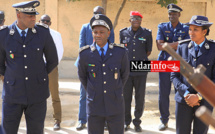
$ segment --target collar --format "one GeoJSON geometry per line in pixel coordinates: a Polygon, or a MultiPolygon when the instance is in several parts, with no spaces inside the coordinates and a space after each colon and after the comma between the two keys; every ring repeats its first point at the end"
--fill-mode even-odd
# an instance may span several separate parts
{"type": "Polygon", "coordinates": [[[179,21],[176,27],[175,28],[175,29],[173,27],[170,21],[169,23],[169,27],[174,30],[180,29],[181,29],[181,23],[179,21]]]}
{"type": "MultiPolygon", "coordinates": [[[[104,56],[106,54],[108,47],[108,41],[103,48],[104,50],[104,56]]],[[[96,43],[96,48],[98,51],[101,56],[101,54],[103,52],[100,51],[101,47],[99,47],[96,43]]]]}
{"type": "MultiPolygon", "coordinates": [[[[205,41],[205,39],[203,42],[199,44],[200,49],[203,45],[205,41]]],[[[199,45],[194,42],[195,48],[199,45]]]]}
{"type": "MultiPolygon", "coordinates": [[[[21,32],[24,30],[22,30],[18,27],[16,23],[15,24],[17,30],[20,35],[21,36],[22,36],[21,32]]],[[[25,37],[26,37],[28,30],[28,29],[27,27],[24,31],[26,32],[25,37]]]]}

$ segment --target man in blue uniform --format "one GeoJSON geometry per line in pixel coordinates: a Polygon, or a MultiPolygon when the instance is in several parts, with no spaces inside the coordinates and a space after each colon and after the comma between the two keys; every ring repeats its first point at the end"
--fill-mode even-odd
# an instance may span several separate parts
{"type": "MultiPolygon", "coordinates": [[[[130,14],[130,19],[131,27],[122,29],[120,32],[120,43],[125,44],[125,45],[129,52],[128,54],[129,56],[129,61],[136,60],[147,61],[150,54],[152,50],[152,35],[151,30],[144,28],[141,27],[142,15],[137,11],[131,11],[130,14]]],[[[134,110],[135,119],[133,119],[133,123],[135,127],[135,131],[137,132],[141,132],[142,130],[141,125],[140,127],[141,121],[140,119],[142,115],[144,110],[145,96],[145,91],[147,75],[147,72],[131,72],[127,81],[124,89],[125,109],[125,130],[127,130],[130,128],[130,124],[132,120],[131,113],[131,104],[132,98],[133,88],[135,88],[135,112],[134,110]]]]}
{"type": "Polygon", "coordinates": [[[86,90],[87,94],[87,105],[88,127],[88,134],[100,134],[104,133],[104,126],[105,122],[107,122],[109,134],[124,134],[124,109],[123,88],[128,77],[129,73],[129,65],[127,52],[124,46],[114,44],[109,42],[108,39],[110,32],[112,28],[112,24],[109,18],[104,15],[98,14],[91,19],[90,23],[93,33],[93,37],[95,41],[92,45],[88,45],[81,48],[80,49],[78,69],[78,72],[80,80],[86,90]]]}
{"type": "Polygon", "coordinates": [[[46,117],[46,108],[47,110],[46,100],[49,96],[48,81],[48,74],[58,65],[58,60],[56,48],[52,38],[50,34],[48,26],[40,24],[35,25],[37,12],[35,7],[39,6],[40,2],[38,1],[29,1],[12,5],[16,10],[17,20],[12,25],[8,26],[1,27],[0,34],[0,74],[2,79],[4,79],[3,87],[2,100],[3,98],[2,107],[2,126],[4,133],[9,134],[13,134],[17,133],[20,121],[23,113],[25,114],[26,123],[27,127],[27,133],[32,133],[43,134],[45,115],[46,117]],[[45,56],[47,63],[44,63],[43,55],[45,56]]]}
{"type": "MultiPolygon", "coordinates": [[[[185,25],[179,22],[180,13],[182,10],[180,7],[174,4],[170,4],[167,6],[168,10],[168,15],[170,22],[164,23],[159,24],[158,27],[157,37],[156,39],[157,47],[160,52],[159,57],[158,55],[158,60],[162,61],[168,59],[170,55],[165,51],[161,48],[164,43],[168,43],[172,48],[176,50],[178,45],[178,41],[185,39],[189,39],[188,30],[189,28],[185,25]]],[[[161,122],[161,126],[160,124],[159,129],[161,131],[166,129],[168,126],[169,114],[170,116],[169,109],[169,97],[171,90],[170,72],[160,72],[159,75],[159,108],[161,116],[160,118],[161,122]]]]}
{"type": "MultiPolygon", "coordinates": [[[[86,126],[87,121],[86,112],[86,92],[82,84],[81,83],[80,91],[80,95],[79,108],[79,112],[78,116],[79,123],[77,127],[76,128],[77,130],[81,130],[85,128],[86,126]]],[[[88,24],[84,24],[81,29],[79,39],[79,48],[80,48],[87,45],[91,45],[94,41],[93,42],[92,30],[90,26],[90,23],[86,23],[88,24]]],[[[104,14],[104,8],[100,6],[97,6],[93,9],[93,13],[94,15],[99,14],[104,14]]],[[[109,43],[114,43],[114,31],[112,28],[110,35],[108,39],[111,42],[109,43]]],[[[77,58],[75,65],[76,66],[77,66],[79,58],[77,58]]],[[[105,129],[107,129],[106,126],[105,124],[105,129]]]]}

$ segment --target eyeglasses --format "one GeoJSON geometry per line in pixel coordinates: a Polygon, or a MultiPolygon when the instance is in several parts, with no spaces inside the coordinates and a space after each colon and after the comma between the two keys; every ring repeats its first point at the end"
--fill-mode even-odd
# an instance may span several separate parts
{"type": "Polygon", "coordinates": [[[104,14],[101,12],[94,12],[94,14],[104,14]]]}
{"type": "Polygon", "coordinates": [[[42,20],[40,21],[49,23],[51,21],[49,20],[42,20]]]}
{"type": "Polygon", "coordinates": [[[131,18],[131,21],[137,21],[137,20],[141,21],[143,19],[141,18],[137,17],[139,18],[131,18]]]}

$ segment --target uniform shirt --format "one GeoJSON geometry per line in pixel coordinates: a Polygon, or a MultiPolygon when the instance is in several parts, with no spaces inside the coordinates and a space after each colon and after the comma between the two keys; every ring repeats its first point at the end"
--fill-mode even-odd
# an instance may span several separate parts
{"type": "MultiPolygon", "coordinates": [[[[146,61],[148,60],[147,53],[152,51],[152,35],[151,30],[144,28],[140,27],[136,32],[133,32],[132,27],[128,27],[130,28],[125,28],[121,30],[120,31],[120,43],[126,45],[124,46],[128,49],[129,61],[136,60],[146,61]]],[[[145,75],[148,73],[146,72],[130,72],[130,76],[145,75]]]]}
{"type": "MultiPolygon", "coordinates": [[[[22,37],[22,33],[20,33],[24,30],[21,30],[17,25],[17,24],[15,24],[16,28],[18,31],[21,37],[22,37]]],[[[24,31],[25,31],[25,35],[24,36],[26,37],[28,30],[28,29],[27,27],[24,31]]]]}
{"type": "MultiPolygon", "coordinates": [[[[190,38],[188,33],[189,29],[189,27],[188,26],[183,24],[179,22],[175,29],[172,26],[171,22],[166,22],[168,23],[162,23],[158,25],[157,37],[156,40],[163,40],[165,42],[171,43],[186,39],[189,39],[190,38]]],[[[158,57],[158,60],[167,60],[170,55],[165,51],[160,51],[160,53],[158,57]]]]}
{"type": "Polygon", "coordinates": [[[58,32],[52,29],[50,29],[50,32],[55,44],[57,51],[59,63],[60,63],[61,59],[62,59],[64,50],[62,41],[61,34],[58,32]]]}
{"type": "MultiPolygon", "coordinates": [[[[84,24],[81,29],[79,39],[79,48],[80,48],[87,45],[91,45],[93,43],[93,39],[92,30],[90,26],[90,23],[86,23],[88,24],[84,24]]],[[[110,35],[108,39],[109,39],[110,43],[114,43],[114,32],[112,28],[110,35]]],[[[78,57],[75,63],[76,68],[78,65],[78,63],[79,57],[78,57]]]]}
{"type": "MultiPolygon", "coordinates": [[[[108,48],[108,43],[105,43],[107,44],[103,47],[104,51],[103,52],[105,56],[108,48]]],[[[101,57],[102,51],[100,49],[102,48],[100,47],[96,44],[96,48],[100,55],[101,57]]]]}
{"type": "Polygon", "coordinates": [[[123,88],[128,78],[129,72],[129,64],[127,52],[125,49],[112,44],[108,44],[108,48],[105,56],[103,61],[96,47],[95,43],[90,46],[86,46],[79,54],[80,59],[78,66],[78,72],[79,78],[85,89],[87,93],[86,97],[87,97],[86,104],[87,102],[87,114],[92,115],[107,116],[119,114],[124,114],[123,88]]]}
{"type": "Polygon", "coordinates": [[[0,30],[0,74],[4,75],[4,81],[3,86],[2,99],[6,102],[10,103],[23,104],[32,104],[44,101],[49,97],[48,80],[48,74],[58,65],[58,60],[56,48],[52,38],[50,34],[49,29],[39,25],[35,25],[34,28],[29,28],[24,42],[23,41],[16,27],[16,21],[13,24],[5,28],[0,30]],[[43,53],[45,56],[48,64],[45,64],[43,58],[43,53]]]}
{"type": "MultiPolygon", "coordinates": [[[[214,82],[215,82],[215,52],[214,54],[215,48],[215,42],[205,39],[205,40],[197,55],[196,55],[195,51],[195,47],[194,42],[190,40],[182,41],[178,46],[178,48],[176,52],[188,63],[193,67],[195,68],[200,64],[204,65],[207,68],[204,74],[210,79],[214,82]]],[[[188,92],[192,94],[196,94],[197,92],[187,81],[185,77],[184,77],[178,72],[172,72],[171,75],[171,80],[173,83],[176,90],[175,99],[178,103],[182,103],[186,104],[185,100],[184,99],[185,93],[188,92]]]]}

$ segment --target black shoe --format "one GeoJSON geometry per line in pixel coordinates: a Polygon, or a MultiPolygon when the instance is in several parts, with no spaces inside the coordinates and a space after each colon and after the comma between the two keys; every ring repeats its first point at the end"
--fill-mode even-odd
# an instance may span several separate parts
{"type": "Polygon", "coordinates": [[[128,131],[129,128],[130,130],[130,125],[124,125],[124,130],[127,131],[128,131]]]}
{"type": "Polygon", "coordinates": [[[162,131],[167,129],[168,128],[168,124],[166,123],[167,124],[162,123],[159,127],[159,131],[162,131]]]}
{"type": "Polygon", "coordinates": [[[107,122],[105,122],[104,126],[104,130],[108,130],[107,122]]]}
{"type": "Polygon", "coordinates": [[[84,130],[82,129],[86,128],[86,124],[81,123],[80,122],[76,128],[76,130],[84,130]]]}
{"type": "Polygon", "coordinates": [[[139,126],[135,126],[135,131],[138,132],[142,132],[142,130],[141,126],[137,125],[139,126]]]}
{"type": "Polygon", "coordinates": [[[53,129],[55,131],[60,130],[60,123],[55,123],[53,129]]]}

